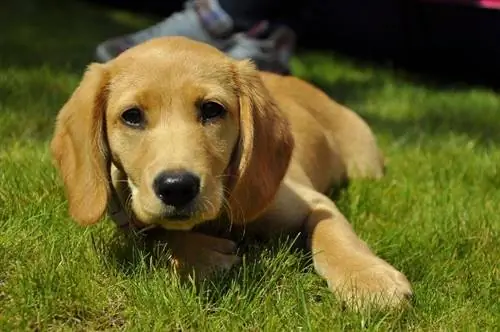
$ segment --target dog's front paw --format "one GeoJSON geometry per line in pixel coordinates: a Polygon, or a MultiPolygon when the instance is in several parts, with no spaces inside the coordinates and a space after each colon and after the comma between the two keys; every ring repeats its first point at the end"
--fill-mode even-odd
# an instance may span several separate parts
{"type": "Polygon", "coordinates": [[[334,269],[327,279],[329,286],[335,294],[351,308],[355,310],[362,310],[368,308],[374,308],[383,309],[400,307],[407,304],[412,295],[411,285],[405,276],[385,261],[377,257],[365,257],[363,258],[354,260],[355,264],[343,269],[334,269]]]}
{"type": "Polygon", "coordinates": [[[237,247],[233,241],[221,238],[214,237],[198,233],[187,232],[178,235],[169,242],[172,250],[174,265],[181,274],[185,275],[194,273],[197,280],[202,280],[219,271],[226,271],[236,264],[240,262],[240,258],[235,254],[237,247]]]}

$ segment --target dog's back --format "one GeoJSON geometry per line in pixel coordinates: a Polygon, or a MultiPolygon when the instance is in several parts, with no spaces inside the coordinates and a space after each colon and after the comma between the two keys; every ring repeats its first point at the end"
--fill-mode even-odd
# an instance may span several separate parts
{"type": "Polygon", "coordinates": [[[383,175],[384,163],[382,155],[377,147],[375,138],[370,128],[358,115],[349,109],[335,102],[324,93],[303,80],[293,77],[283,77],[268,73],[262,73],[262,78],[266,86],[290,121],[296,145],[293,157],[299,163],[292,163],[292,167],[287,175],[293,178],[299,177],[304,182],[304,175],[317,190],[324,192],[331,186],[339,183],[348,178],[363,177],[378,178],[383,175]],[[302,170],[293,170],[293,165],[302,165],[302,170]],[[318,168],[325,171],[321,173],[317,173],[318,168]],[[325,155],[325,151],[329,151],[330,155],[325,155]]]}

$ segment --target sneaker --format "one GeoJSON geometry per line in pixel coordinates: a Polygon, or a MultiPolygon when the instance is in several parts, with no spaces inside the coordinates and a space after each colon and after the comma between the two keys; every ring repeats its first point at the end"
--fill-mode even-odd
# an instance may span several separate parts
{"type": "Polygon", "coordinates": [[[233,20],[219,5],[217,0],[192,0],[186,2],[184,10],[173,14],[164,20],[144,30],[131,34],[111,39],[100,44],[96,49],[96,57],[98,61],[105,62],[114,58],[127,49],[153,38],[164,36],[183,36],[212,45],[235,59],[252,59],[259,69],[284,74],[289,74],[289,62],[295,46],[295,33],[290,29],[284,26],[280,26],[275,29],[271,29],[268,21],[261,21],[247,32],[233,34],[233,20]]]}
{"type": "Polygon", "coordinates": [[[227,36],[233,31],[233,22],[229,15],[221,8],[216,0],[189,0],[185,4],[184,10],[173,14],[164,20],[146,29],[131,34],[110,39],[98,45],[96,49],[96,57],[98,61],[105,62],[114,58],[126,50],[134,46],[153,38],[164,36],[184,36],[202,42],[209,44],[223,50],[227,42],[227,36]]]}
{"type": "Polygon", "coordinates": [[[294,52],[296,41],[296,36],[292,29],[285,26],[280,26],[275,29],[270,29],[268,22],[264,21],[258,24],[246,33],[238,33],[233,36],[231,45],[224,52],[235,59],[251,59],[260,70],[273,72],[286,75],[290,74],[290,60],[294,52]]]}

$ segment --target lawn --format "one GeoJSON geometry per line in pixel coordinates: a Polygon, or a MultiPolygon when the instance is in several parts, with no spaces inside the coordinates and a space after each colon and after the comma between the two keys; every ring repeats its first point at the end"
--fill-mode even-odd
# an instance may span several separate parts
{"type": "Polygon", "coordinates": [[[145,26],[152,21],[133,14],[92,7],[84,2],[5,0],[0,5],[0,213],[0,330],[89,330],[238,331],[439,330],[496,331],[500,330],[500,135],[500,96],[485,88],[434,85],[420,82],[395,70],[375,68],[359,64],[333,54],[303,53],[294,59],[293,72],[321,86],[333,97],[358,111],[372,126],[388,159],[388,175],[379,182],[355,181],[339,197],[338,204],[360,234],[376,252],[406,274],[414,286],[415,297],[412,309],[388,314],[373,312],[358,314],[344,311],[309,265],[305,254],[290,249],[292,241],[284,239],[264,248],[248,248],[241,266],[198,287],[190,283],[181,283],[168,267],[161,249],[147,250],[138,239],[125,240],[117,236],[110,220],[92,228],[81,228],[70,220],[60,180],[51,164],[48,148],[55,115],[76,85],[85,66],[91,60],[94,46],[104,38],[145,26]]]}

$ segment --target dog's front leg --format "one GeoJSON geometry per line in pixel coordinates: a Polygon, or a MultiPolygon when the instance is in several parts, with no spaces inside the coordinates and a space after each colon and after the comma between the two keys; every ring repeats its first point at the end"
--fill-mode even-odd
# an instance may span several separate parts
{"type": "Polygon", "coordinates": [[[316,270],[327,282],[331,290],[353,309],[358,309],[371,305],[378,308],[389,307],[395,307],[405,302],[412,292],[411,287],[405,276],[388,263],[376,256],[362,240],[355,233],[352,227],[330,199],[307,185],[303,185],[296,181],[286,180],[282,186],[273,205],[268,211],[263,219],[257,226],[268,231],[274,230],[281,231],[297,231],[301,227],[305,230],[308,246],[312,253],[313,263],[316,270]]]}
{"type": "Polygon", "coordinates": [[[388,263],[375,255],[362,240],[357,237],[352,227],[329,198],[317,192],[310,191],[304,195],[311,206],[310,214],[305,225],[308,238],[308,244],[312,252],[315,269],[328,282],[329,288],[351,307],[355,309],[361,309],[370,305],[380,308],[389,307],[396,307],[405,302],[412,292],[410,284],[405,276],[388,263]]]}
{"type": "Polygon", "coordinates": [[[235,242],[228,240],[194,232],[182,231],[169,231],[166,237],[167,244],[172,253],[174,265],[182,275],[194,273],[197,280],[201,280],[218,271],[223,271],[228,270],[234,265],[238,263],[240,259],[235,253],[237,248],[235,242]]]}

